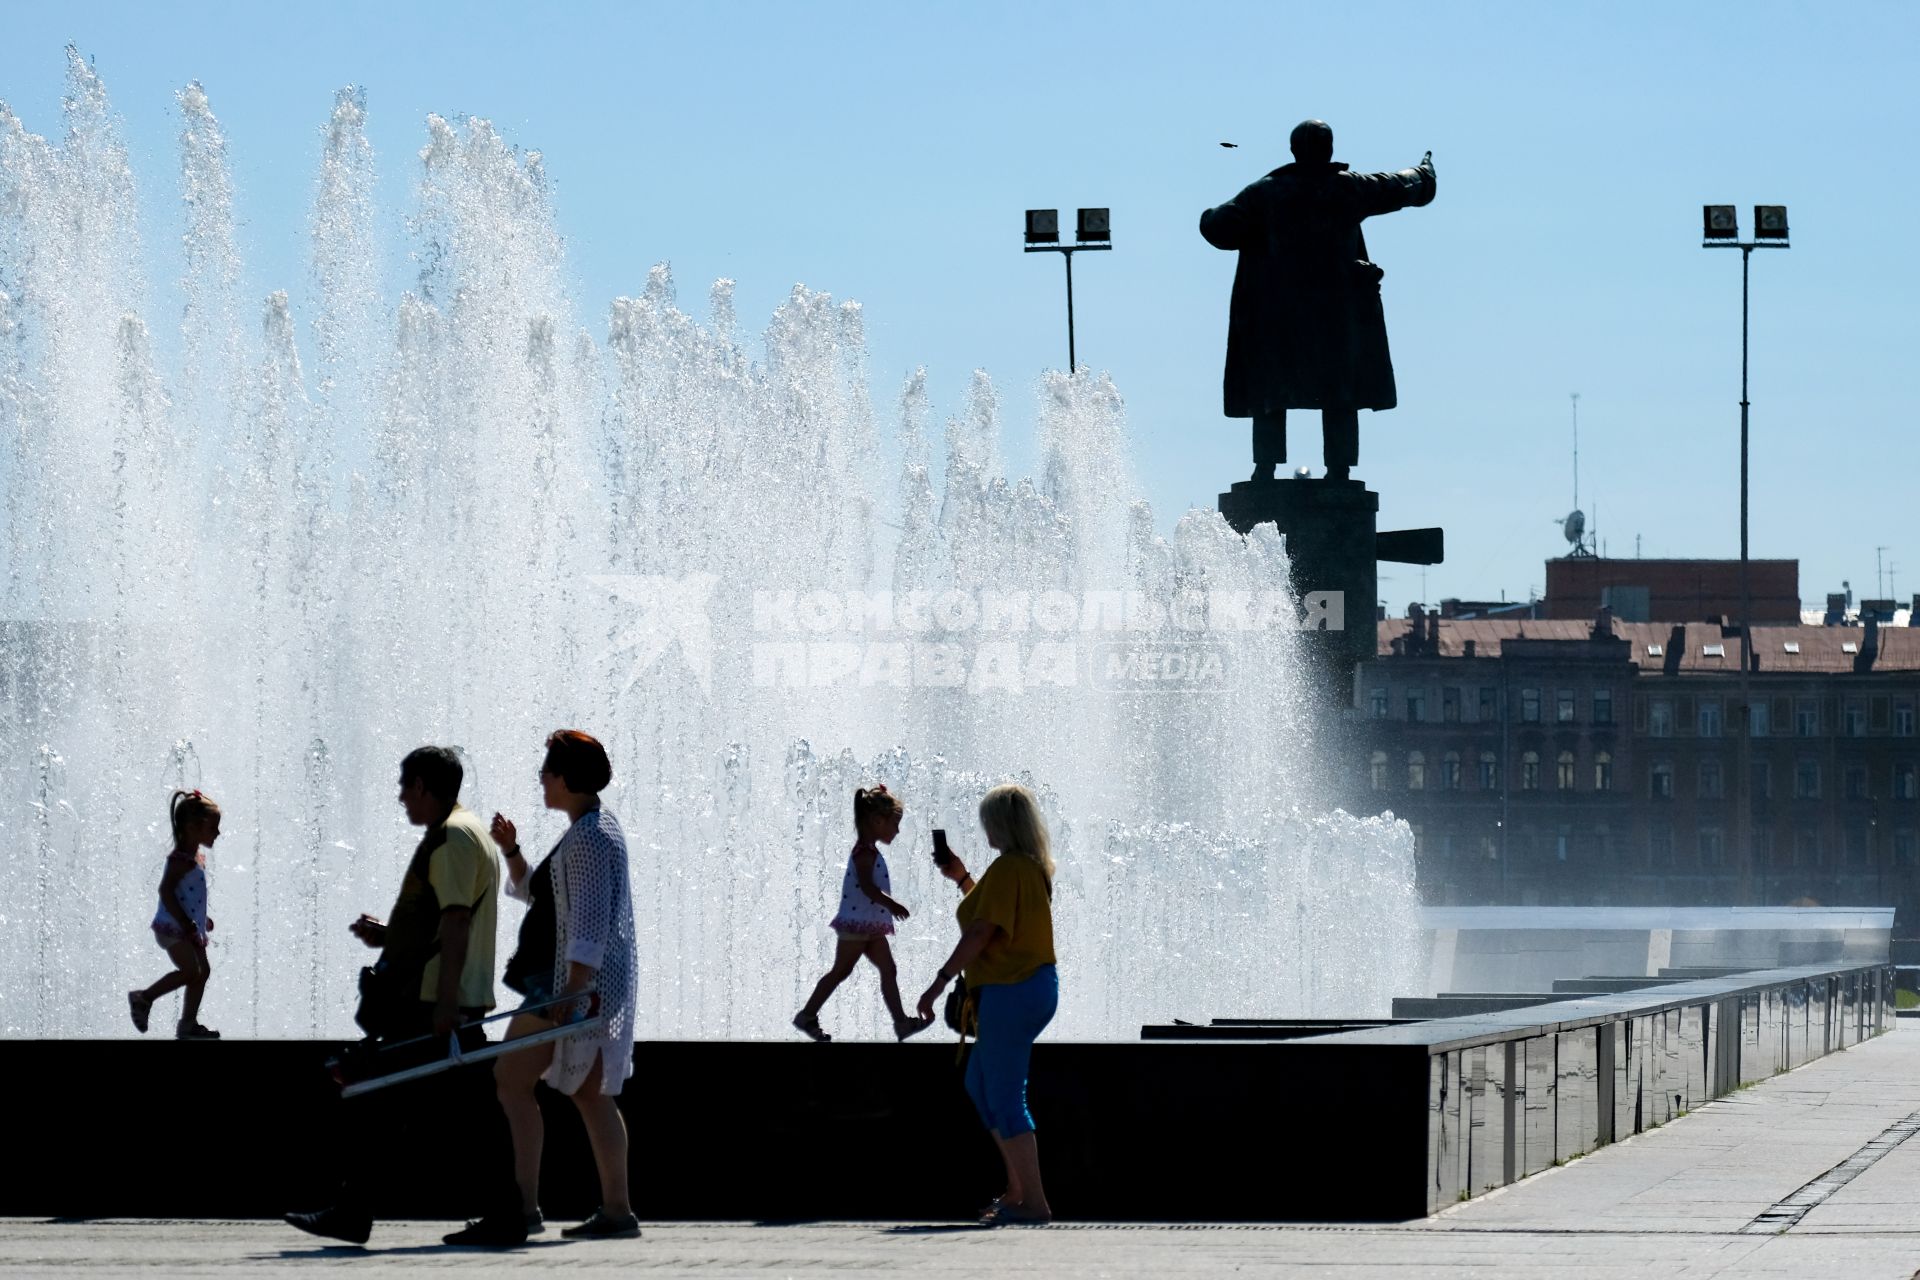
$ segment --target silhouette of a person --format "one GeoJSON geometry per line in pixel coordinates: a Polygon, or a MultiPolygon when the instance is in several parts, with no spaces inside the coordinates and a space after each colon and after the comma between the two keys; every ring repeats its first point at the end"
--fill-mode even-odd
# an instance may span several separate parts
{"type": "Polygon", "coordinates": [[[1357,174],[1333,159],[1333,131],[1320,119],[1298,124],[1289,138],[1295,161],[1260,178],[1226,203],[1202,212],[1199,229],[1211,245],[1240,253],[1232,295],[1224,391],[1225,416],[1253,419],[1254,480],[1272,479],[1277,465],[1286,461],[1286,410],[1320,409],[1328,479],[1345,480],[1358,460],[1358,410],[1394,408],[1396,393],[1380,296],[1382,269],[1370,262],[1359,224],[1368,217],[1431,202],[1436,184],[1430,151],[1417,167],[1393,173],[1357,174]]]}

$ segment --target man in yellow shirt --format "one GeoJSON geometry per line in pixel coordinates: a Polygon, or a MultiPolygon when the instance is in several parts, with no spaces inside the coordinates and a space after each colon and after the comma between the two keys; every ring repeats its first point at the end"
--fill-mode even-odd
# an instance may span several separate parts
{"type": "MultiPolygon", "coordinates": [[[[495,930],[500,872],[499,854],[485,826],[457,801],[465,771],[457,755],[447,748],[430,746],[414,750],[402,761],[399,798],[411,823],[426,830],[408,865],[397,897],[385,923],[364,913],[349,928],[358,939],[382,952],[379,962],[362,976],[361,1026],[378,1039],[391,1042],[432,1035],[419,1060],[443,1057],[447,1038],[457,1032],[463,1049],[485,1044],[484,1030],[475,1024],[494,1007],[495,930]]],[[[426,1135],[408,1133],[426,1113],[468,1125],[498,1121],[497,1108],[491,1104],[491,1076],[484,1072],[487,1097],[472,1107],[423,1109],[413,1086],[392,1092],[409,1096],[372,1095],[353,1119],[366,1134],[334,1206],[309,1213],[288,1213],[285,1220],[304,1231],[361,1245],[369,1238],[372,1222],[366,1187],[371,1175],[387,1171],[392,1151],[422,1148],[426,1135]]],[[[448,1088],[473,1084],[469,1068],[448,1077],[448,1088]]],[[[386,1070],[414,1064],[409,1061],[388,1064],[386,1070]]]]}

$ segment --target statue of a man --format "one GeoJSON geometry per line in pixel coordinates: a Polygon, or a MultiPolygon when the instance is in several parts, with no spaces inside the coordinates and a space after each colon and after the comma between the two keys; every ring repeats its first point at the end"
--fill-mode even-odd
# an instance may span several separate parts
{"type": "Polygon", "coordinates": [[[1254,480],[1273,479],[1275,467],[1286,460],[1285,429],[1288,408],[1321,410],[1327,478],[1345,481],[1358,459],[1358,411],[1393,409],[1397,399],[1378,284],[1385,272],[1369,260],[1359,224],[1367,217],[1432,202],[1436,181],[1430,151],[1417,167],[1394,173],[1356,174],[1333,160],[1333,131],[1321,120],[1298,124],[1289,138],[1295,161],[1264,176],[1226,203],[1201,214],[1200,233],[1216,248],[1240,251],[1232,295],[1224,390],[1225,416],[1253,418],[1254,480]]]}

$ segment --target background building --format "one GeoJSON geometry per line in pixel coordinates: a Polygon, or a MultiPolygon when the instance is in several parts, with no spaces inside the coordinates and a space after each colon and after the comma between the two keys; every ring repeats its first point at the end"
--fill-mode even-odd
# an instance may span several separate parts
{"type": "MultiPolygon", "coordinates": [[[[1703,619],[1723,616],[1736,620],[1741,616],[1740,561],[1720,559],[1614,559],[1591,556],[1570,556],[1546,562],[1546,592],[1540,616],[1563,620],[1589,620],[1605,607],[1623,621],[1644,622],[1661,619],[1703,619]]],[[[1801,618],[1797,560],[1750,560],[1751,621],[1796,624],[1801,618]]]]}
{"type": "Polygon", "coordinates": [[[1751,769],[1752,885],[1746,888],[1735,840],[1739,634],[1723,623],[1625,623],[1602,610],[1589,620],[1445,618],[1418,610],[1378,624],[1379,659],[1361,672],[1358,689],[1368,807],[1404,816],[1417,831],[1422,889],[1429,902],[1719,905],[1739,902],[1898,906],[1905,927],[1920,913],[1915,872],[1920,826],[1920,630],[1885,626],[1756,625],[1751,769]]]}

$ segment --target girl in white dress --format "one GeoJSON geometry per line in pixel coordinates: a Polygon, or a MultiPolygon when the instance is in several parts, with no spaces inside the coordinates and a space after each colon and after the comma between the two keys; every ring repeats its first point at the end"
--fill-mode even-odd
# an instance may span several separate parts
{"type": "Polygon", "coordinates": [[[128,992],[130,1016],[138,1032],[147,1033],[152,1006],[159,997],[184,986],[184,1006],[176,1033],[178,1039],[218,1040],[219,1034],[201,1025],[197,1017],[210,971],[206,950],[214,923],[209,914],[204,849],[211,848],[220,835],[220,807],[199,791],[175,791],[169,806],[175,848],[167,855],[158,893],[159,904],[151,925],[156,941],[174,963],[175,969],[145,989],[128,992]]]}
{"type": "Polygon", "coordinates": [[[628,1133],[615,1099],[632,1071],[635,1016],[635,938],[626,840],[616,818],[600,806],[599,794],[611,781],[611,767],[602,745],[584,732],[563,730],[550,735],[541,774],[547,807],[567,813],[571,826],[537,869],[522,856],[514,824],[496,813],[491,831],[506,860],[508,894],[530,904],[521,942],[552,940],[551,957],[517,957],[509,965],[510,981],[518,969],[527,975],[519,984],[531,1005],[553,997],[584,996],[573,1004],[514,1016],[506,1034],[507,1040],[599,1014],[603,1020],[599,1028],[498,1059],[495,1069],[497,1092],[511,1130],[526,1230],[544,1229],[538,1207],[538,1181],[544,1128],[534,1089],[540,1079],[573,1100],[585,1124],[602,1185],[602,1205],[586,1223],[562,1231],[568,1237],[632,1237],[641,1234],[627,1191],[628,1133]]]}
{"type": "Polygon", "coordinates": [[[890,895],[890,879],[885,859],[877,846],[891,843],[898,833],[904,811],[904,805],[882,785],[856,790],[854,808],[857,838],[844,873],[839,908],[830,923],[838,941],[832,966],[817,984],[810,998],[793,1020],[794,1027],[818,1042],[831,1040],[819,1023],[819,1014],[829,997],[851,974],[864,955],[879,971],[884,1002],[892,1017],[897,1038],[903,1040],[926,1029],[932,1022],[907,1015],[898,990],[896,967],[887,938],[895,933],[894,921],[909,919],[910,911],[890,895]]]}

